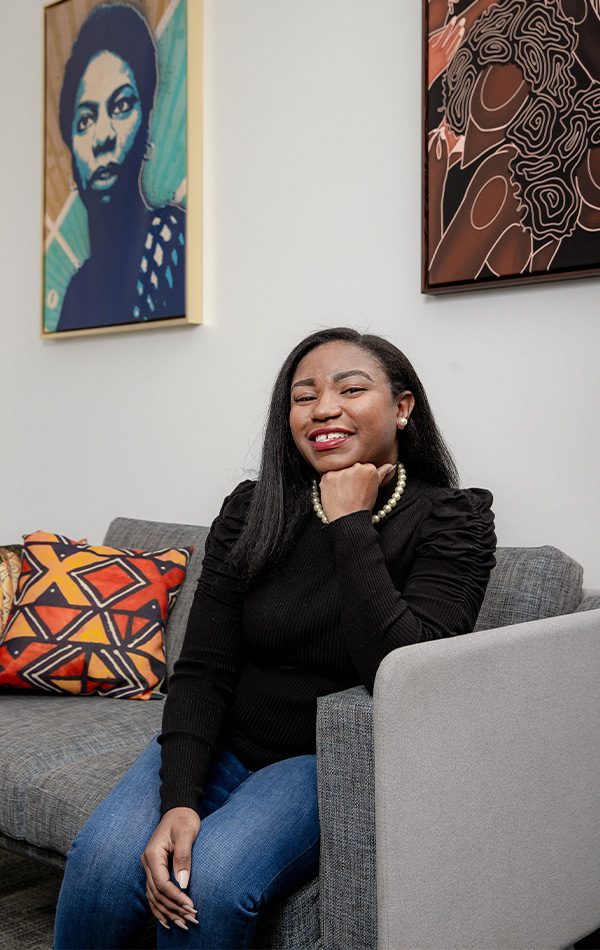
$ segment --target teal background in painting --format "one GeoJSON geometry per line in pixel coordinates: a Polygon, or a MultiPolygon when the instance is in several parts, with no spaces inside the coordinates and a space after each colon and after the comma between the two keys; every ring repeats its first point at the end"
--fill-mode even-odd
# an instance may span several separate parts
{"type": "MultiPolygon", "coordinates": [[[[173,201],[187,174],[186,126],[187,120],[187,0],[180,1],[157,44],[159,84],[151,121],[151,139],[155,146],[152,159],[144,164],[142,175],[142,190],[147,203],[152,207],[160,207],[173,201]]],[[[54,332],[58,323],[65,291],[76,269],[56,237],[44,254],[44,294],[43,307],[45,332],[54,332]]],[[[87,214],[81,200],[77,194],[60,227],[59,233],[81,264],[89,257],[87,214]]],[[[186,208],[185,192],[179,199],[178,204],[186,208]]]]}

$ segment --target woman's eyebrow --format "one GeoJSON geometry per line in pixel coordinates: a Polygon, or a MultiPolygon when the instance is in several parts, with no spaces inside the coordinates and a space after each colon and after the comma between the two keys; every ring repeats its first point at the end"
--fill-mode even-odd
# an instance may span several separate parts
{"type": "MultiPolygon", "coordinates": [[[[374,381],[370,375],[365,371],[357,369],[343,371],[335,374],[331,377],[334,382],[338,382],[349,377],[358,375],[363,377],[374,383],[374,381]]],[[[297,387],[304,386],[315,386],[315,378],[307,378],[294,382],[291,387],[292,390],[297,387]]]]}
{"type": "Polygon", "coordinates": [[[93,110],[98,108],[98,102],[91,100],[86,99],[80,101],[76,103],[74,111],[85,109],[93,110]]]}
{"type": "Polygon", "coordinates": [[[353,369],[355,370],[350,370],[341,372],[334,374],[332,378],[334,382],[338,382],[346,378],[357,375],[364,377],[373,383],[374,381],[370,375],[364,371],[357,369],[353,369]]]}
{"type": "Polygon", "coordinates": [[[306,378],[308,379],[299,380],[293,383],[291,387],[292,390],[297,387],[304,386],[314,386],[315,381],[314,378],[306,378]]]}
{"type": "Polygon", "coordinates": [[[130,82],[126,82],[117,88],[111,93],[110,100],[112,101],[126,90],[129,89],[136,95],[140,95],[137,90],[130,82]]]}

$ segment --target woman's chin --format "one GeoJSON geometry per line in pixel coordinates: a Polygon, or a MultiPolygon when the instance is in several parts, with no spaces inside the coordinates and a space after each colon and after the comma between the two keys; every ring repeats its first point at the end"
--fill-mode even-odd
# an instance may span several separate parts
{"type": "Polygon", "coordinates": [[[340,454],[334,454],[333,451],[331,455],[322,455],[311,461],[312,468],[321,476],[331,471],[339,471],[349,468],[356,463],[359,459],[344,457],[340,454]]]}

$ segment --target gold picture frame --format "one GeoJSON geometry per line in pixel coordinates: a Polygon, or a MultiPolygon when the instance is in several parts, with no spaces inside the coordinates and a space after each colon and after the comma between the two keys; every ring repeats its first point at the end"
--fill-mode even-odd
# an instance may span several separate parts
{"type": "Polygon", "coordinates": [[[47,339],[199,324],[202,316],[202,0],[49,0],[43,8],[44,32],[43,193],[41,338],[47,339]]]}

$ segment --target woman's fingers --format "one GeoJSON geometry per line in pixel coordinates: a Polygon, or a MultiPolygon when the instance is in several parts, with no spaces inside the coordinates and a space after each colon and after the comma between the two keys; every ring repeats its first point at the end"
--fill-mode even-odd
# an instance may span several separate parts
{"type": "Polygon", "coordinates": [[[156,882],[148,877],[146,891],[151,910],[156,918],[167,924],[178,920],[196,923],[197,912],[188,898],[189,903],[181,903],[179,898],[188,896],[181,894],[172,882],[156,882]]]}
{"type": "Polygon", "coordinates": [[[186,889],[189,882],[191,867],[192,848],[199,831],[199,819],[196,813],[189,809],[181,809],[182,814],[175,823],[172,830],[173,848],[173,856],[172,863],[174,876],[182,891],[186,889]],[[184,814],[191,811],[191,815],[184,814]]]}
{"type": "Polygon", "coordinates": [[[183,890],[188,885],[191,868],[191,857],[192,847],[200,829],[200,818],[194,810],[189,808],[176,808],[168,811],[163,817],[146,848],[141,859],[147,877],[147,896],[152,913],[163,925],[168,926],[171,922],[182,928],[187,929],[186,921],[196,923],[196,911],[191,899],[183,890]],[[175,885],[171,879],[171,864],[179,886],[175,885]]]}
{"type": "Polygon", "coordinates": [[[320,482],[321,496],[321,503],[326,516],[330,522],[347,514],[366,509],[371,509],[375,501],[380,482],[378,470],[375,466],[369,463],[356,463],[348,468],[329,472],[323,475],[320,482]]]}
{"type": "Polygon", "coordinates": [[[167,914],[159,903],[148,893],[148,900],[151,912],[159,922],[168,929],[174,924],[181,929],[189,930],[188,923],[199,924],[194,913],[189,912],[183,913],[176,911],[171,914],[167,914]]]}

